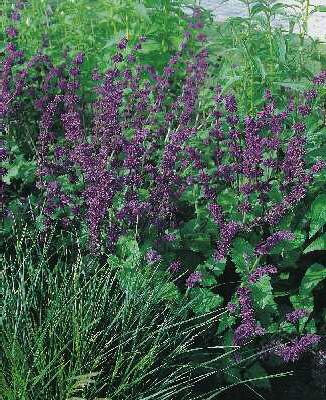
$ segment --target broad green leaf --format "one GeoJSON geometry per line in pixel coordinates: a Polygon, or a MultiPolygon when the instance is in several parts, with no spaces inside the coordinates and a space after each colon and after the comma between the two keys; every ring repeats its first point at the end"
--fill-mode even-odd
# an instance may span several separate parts
{"type": "Polygon", "coordinates": [[[311,292],[322,280],[326,279],[326,267],[320,264],[316,263],[309,267],[304,276],[301,282],[300,288],[300,292],[301,294],[305,294],[311,292]]]}
{"type": "Polygon", "coordinates": [[[226,261],[216,261],[212,258],[205,262],[204,266],[213,271],[216,276],[222,275],[225,269],[226,261]]]}
{"type": "Polygon", "coordinates": [[[204,314],[211,311],[215,309],[223,303],[223,299],[220,295],[212,293],[212,291],[208,289],[204,288],[191,288],[190,291],[190,297],[192,300],[191,309],[197,314],[204,314]]]}
{"type": "Polygon", "coordinates": [[[190,240],[189,247],[190,249],[195,252],[201,252],[205,253],[209,252],[211,248],[211,244],[209,236],[205,235],[192,239],[191,242],[190,240]]]}
{"type": "Polygon", "coordinates": [[[318,263],[316,263],[309,267],[304,276],[301,282],[298,294],[290,297],[291,302],[295,308],[304,308],[308,310],[313,311],[314,303],[312,291],[322,280],[326,279],[326,268],[318,263]]]}
{"type": "Polygon", "coordinates": [[[259,362],[255,362],[251,367],[246,369],[244,374],[244,378],[248,379],[252,378],[253,379],[250,383],[258,388],[262,388],[270,390],[271,386],[270,382],[268,378],[268,374],[264,368],[263,368],[259,362]],[[259,378],[264,378],[262,377],[266,377],[266,379],[256,379],[259,378]]]}
{"type": "Polygon", "coordinates": [[[226,329],[230,328],[235,324],[236,320],[236,316],[233,315],[229,313],[226,313],[222,315],[219,320],[218,323],[217,333],[219,334],[226,330],[226,329]]]}
{"type": "Polygon", "coordinates": [[[311,219],[310,225],[309,238],[311,238],[325,223],[326,225],[326,194],[320,194],[314,201],[312,204],[310,214],[310,221],[311,219]]]}
{"type": "Polygon", "coordinates": [[[248,272],[249,265],[248,264],[247,258],[248,258],[252,257],[254,248],[253,247],[249,242],[242,238],[236,238],[233,243],[232,246],[231,254],[231,258],[236,268],[236,272],[240,273],[244,277],[248,272]]]}
{"type": "Polygon", "coordinates": [[[306,254],[313,251],[326,250],[326,233],[325,233],[319,237],[306,248],[303,253],[306,254]]]}
{"type": "Polygon", "coordinates": [[[136,262],[140,260],[141,254],[137,241],[131,236],[123,236],[119,238],[117,245],[117,255],[124,259],[131,259],[135,261],[136,262]]]}
{"type": "Polygon", "coordinates": [[[274,299],[272,291],[271,280],[270,276],[265,275],[267,276],[264,276],[252,285],[252,292],[253,296],[252,296],[255,303],[263,310],[269,307],[275,310],[277,308],[274,299]]]}

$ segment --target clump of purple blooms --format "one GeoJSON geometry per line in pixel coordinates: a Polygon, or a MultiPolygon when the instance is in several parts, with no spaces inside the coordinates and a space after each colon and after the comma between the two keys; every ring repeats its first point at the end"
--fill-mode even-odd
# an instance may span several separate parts
{"type": "Polygon", "coordinates": [[[238,298],[240,306],[241,323],[235,330],[233,339],[234,345],[238,346],[242,346],[248,342],[251,339],[257,336],[261,336],[265,334],[265,330],[259,325],[257,323],[254,316],[254,310],[252,304],[251,296],[251,292],[249,288],[245,287],[240,287],[237,291],[238,298]]]}
{"type": "Polygon", "coordinates": [[[321,340],[321,336],[314,334],[307,334],[300,337],[294,339],[287,343],[276,346],[271,352],[272,353],[282,358],[286,362],[294,362],[298,360],[301,356],[304,353],[308,350],[314,345],[318,344],[321,340]]]}
{"type": "Polygon", "coordinates": [[[156,250],[152,249],[146,253],[146,259],[149,264],[153,264],[160,261],[161,260],[161,256],[156,250]]]}
{"type": "Polygon", "coordinates": [[[258,245],[257,246],[255,250],[256,254],[261,255],[265,255],[269,253],[272,249],[274,247],[280,242],[286,240],[294,240],[295,237],[293,233],[289,231],[278,231],[273,234],[266,239],[265,241],[258,245]]]}
{"type": "Polygon", "coordinates": [[[286,320],[291,323],[294,324],[295,324],[301,319],[305,317],[309,316],[310,312],[308,310],[302,309],[298,309],[286,314],[286,320]]]}
{"type": "Polygon", "coordinates": [[[273,265],[266,265],[256,268],[249,276],[249,282],[253,284],[254,283],[260,279],[262,277],[268,275],[268,276],[277,273],[277,268],[273,265]]]}
{"type": "Polygon", "coordinates": [[[186,284],[187,288],[192,288],[198,283],[202,280],[202,273],[198,271],[194,271],[196,272],[191,273],[186,280],[186,284]]]}

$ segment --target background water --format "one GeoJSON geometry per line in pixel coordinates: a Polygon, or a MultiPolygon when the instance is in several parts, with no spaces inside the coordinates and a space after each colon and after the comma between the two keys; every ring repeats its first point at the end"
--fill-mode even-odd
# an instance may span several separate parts
{"type": "MultiPolygon", "coordinates": [[[[227,2],[223,2],[223,0],[201,0],[200,5],[204,7],[213,11],[214,16],[217,21],[222,21],[231,16],[234,17],[238,16],[239,17],[246,16],[247,14],[245,5],[238,0],[228,0],[227,2]]],[[[310,16],[308,27],[309,34],[314,37],[318,37],[324,41],[326,41],[326,13],[319,12],[310,16]]],[[[326,0],[311,0],[311,5],[319,5],[326,6],[326,0]]],[[[280,0],[277,2],[282,2],[285,4],[290,5],[296,2],[292,0],[280,0]]]]}

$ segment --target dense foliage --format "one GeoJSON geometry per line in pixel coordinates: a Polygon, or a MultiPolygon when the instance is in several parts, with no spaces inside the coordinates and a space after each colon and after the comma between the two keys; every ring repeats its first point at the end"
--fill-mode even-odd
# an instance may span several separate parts
{"type": "Polygon", "coordinates": [[[90,7],[87,1],[6,2],[2,20],[4,44],[2,51],[0,113],[1,135],[1,209],[3,219],[5,360],[3,379],[6,399],[94,398],[101,396],[112,399],[132,398],[143,399],[217,398],[229,386],[245,382],[269,390],[268,372],[310,354],[322,374],[325,367],[324,337],[326,322],[325,284],[326,218],[326,59],[324,46],[307,35],[305,19],[309,15],[300,15],[300,33],[272,27],[272,20],[285,6],[248,0],[249,17],[232,19],[222,24],[213,24],[209,14],[195,7],[187,17],[179,1],[122,1],[109,8],[108,1],[98,0],[90,7]]]}

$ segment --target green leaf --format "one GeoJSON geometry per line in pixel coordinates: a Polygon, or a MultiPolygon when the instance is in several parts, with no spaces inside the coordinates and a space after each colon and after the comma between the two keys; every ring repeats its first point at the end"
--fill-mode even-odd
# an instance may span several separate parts
{"type": "Polygon", "coordinates": [[[226,261],[216,261],[212,258],[208,259],[203,265],[214,272],[215,276],[217,276],[222,275],[225,269],[226,261]]]}
{"type": "Polygon", "coordinates": [[[253,247],[249,242],[242,238],[236,238],[233,243],[232,246],[231,254],[231,258],[236,268],[236,272],[240,273],[242,276],[246,276],[248,272],[248,264],[246,260],[246,257],[252,257],[254,248],[253,247]]]}
{"type": "Polygon", "coordinates": [[[316,263],[309,267],[304,276],[301,282],[300,289],[300,293],[304,295],[304,294],[309,293],[323,280],[326,279],[326,270],[325,266],[321,266],[323,265],[316,263]]]}
{"type": "Polygon", "coordinates": [[[244,377],[248,379],[253,379],[250,383],[258,388],[262,388],[270,390],[271,386],[270,382],[268,378],[268,374],[265,369],[261,366],[259,362],[255,362],[250,368],[245,370],[244,377]],[[262,377],[266,377],[266,379],[256,379],[259,378],[264,378],[262,377]]]}
{"type": "Polygon", "coordinates": [[[326,233],[323,234],[323,235],[319,237],[306,248],[303,253],[306,254],[313,251],[324,250],[326,250],[326,233]]]}
{"type": "Polygon", "coordinates": [[[317,196],[317,197],[313,202],[311,206],[310,217],[311,220],[310,225],[309,238],[310,238],[317,232],[318,232],[323,225],[326,224],[326,194],[321,194],[317,196]]]}
{"type": "Polygon", "coordinates": [[[201,252],[205,253],[209,252],[211,248],[211,244],[209,236],[205,236],[202,236],[192,239],[189,245],[189,247],[192,251],[197,252],[201,252]]]}
{"type": "Polygon", "coordinates": [[[252,285],[252,290],[254,302],[263,310],[269,307],[275,310],[277,309],[276,304],[273,296],[271,283],[271,279],[268,275],[264,276],[252,285]]]}
{"type": "Polygon", "coordinates": [[[313,311],[314,303],[312,291],[318,284],[326,278],[326,268],[320,264],[316,263],[308,268],[301,282],[298,294],[290,297],[291,302],[295,308],[304,308],[313,311]]]}
{"type": "Polygon", "coordinates": [[[192,301],[191,307],[195,314],[204,314],[211,311],[215,309],[223,303],[223,299],[220,295],[212,293],[212,291],[208,289],[204,288],[191,288],[190,291],[190,297],[192,301]]]}
{"type": "Polygon", "coordinates": [[[131,236],[123,236],[119,238],[117,245],[117,255],[123,259],[132,259],[136,262],[140,260],[141,256],[141,254],[137,241],[131,236]]]}
{"type": "Polygon", "coordinates": [[[236,321],[236,317],[235,316],[228,313],[224,313],[219,320],[218,325],[217,333],[219,334],[226,330],[226,329],[230,328],[234,325],[236,321]]]}
{"type": "Polygon", "coordinates": [[[4,182],[9,185],[11,184],[11,180],[17,178],[19,174],[19,170],[18,166],[14,166],[10,168],[9,168],[6,174],[3,178],[3,182],[4,182]]]}

